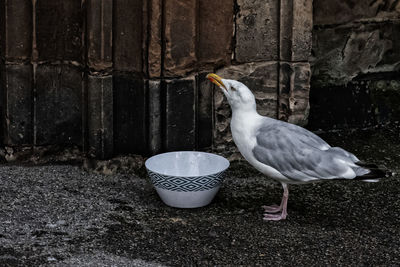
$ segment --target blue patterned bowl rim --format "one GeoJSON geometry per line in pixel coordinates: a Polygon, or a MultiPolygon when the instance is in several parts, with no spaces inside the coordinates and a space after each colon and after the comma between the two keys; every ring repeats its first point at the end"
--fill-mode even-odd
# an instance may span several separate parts
{"type": "Polygon", "coordinates": [[[151,171],[147,169],[150,178],[153,185],[156,187],[172,191],[186,192],[201,191],[209,190],[221,185],[225,171],[209,175],[203,176],[193,176],[189,177],[179,176],[171,176],[159,174],[151,171]]]}

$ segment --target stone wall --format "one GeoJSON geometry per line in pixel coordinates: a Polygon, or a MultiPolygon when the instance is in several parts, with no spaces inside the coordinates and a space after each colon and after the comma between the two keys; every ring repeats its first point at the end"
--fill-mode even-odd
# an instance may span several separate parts
{"type": "MultiPolygon", "coordinates": [[[[231,65],[218,70],[217,74],[227,78],[239,80],[248,86],[255,94],[258,110],[260,114],[302,125],[307,123],[309,104],[309,95],[311,71],[309,61],[311,49],[312,11],[312,1],[306,0],[287,0],[283,1],[275,0],[262,1],[238,0],[236,4],[236,11],[234,19],[234,32],[232,58],[231,65]]],[[[221,92],[217,89],[214,96],[215,117],[214,122],[214,149],[221,151],[231,147],[235,152],[229,127],[230,115],[230,109],[221,92]]]]}
{"type": "Polygon", "coordinates": [[[217,72],[226,78],[237,79],[247,84],[255,93],[260,113],[299,124],[306,124],[311,74],[309,60],[311,48],[312,0],[137,0],[98,0],[44,1],[7,0],[0,3],[1,88],[1,139],[3,144],[13,147],[24,146],[37,147],[51,145],[71,146],[76,145],[93,157],[106,158],[122,153],[152,154],[171,150],[212,149],[222,152],[233,147],[229,127],[230,111],[219,90],[206,80],[206,73],[217,72]]]}
{"type": "Polygon", "coordinates": [[[400,119],[400,2],[395,0],[358,0],[346,1],[314,0],[313,58],[312,62],[311,105],[310,127],[314,129],[320,128],[368,126],[400,119]]]}

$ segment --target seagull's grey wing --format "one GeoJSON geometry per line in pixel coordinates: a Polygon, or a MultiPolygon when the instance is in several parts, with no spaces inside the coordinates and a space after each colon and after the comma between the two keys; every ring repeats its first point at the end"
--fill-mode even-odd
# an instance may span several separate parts
{"type": "Polygon", "coordinates": [[[331,148],[331,146],[321,138],[315,134],[299,126],[281,121],[276,121],[277,126],[275,127],[281,127],[286,130],[290,131],[290,135],[297,138],[300,142],[312,147],[314,147],[322,150],[326,150],[330,148],[331,148]]]}
{"type": "Polygon", "coordinates": [[[305,145],[320,149],[321,150],[326,150],[332,153],[346,158],[350,158],[354,162],[359,162],[360,160],[353,154],[339,147],[332,147],[320,137],[308,130],[299,126],[281,121],[276,121],[280,126],[290,131],[290,135],[297,138],[301,142],[305,145]]]}
{"type": "Polygon", "coordinates": [[[252,152],[258,161],[274,168],[286,177],[296,182],[306,182],[314,180],[342,178],[355,178],[355,171],[350,166],[355,166],[354,162],[351,158],[344,155],[345,151],[338,148],[332,148],[324,141],[315,135],[305,129],[301,130],[284,123],[277,122],[275,123],[262,125],[258,130],[256,134],[257,143],[252,152]]]}

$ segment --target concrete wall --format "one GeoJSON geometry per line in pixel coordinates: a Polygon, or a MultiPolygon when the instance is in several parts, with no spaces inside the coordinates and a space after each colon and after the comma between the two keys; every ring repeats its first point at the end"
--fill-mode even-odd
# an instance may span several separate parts
{"type": "Polygon", "coordinates": [[[320,128],[351,127],[368,126],[400,119],[400,2],[395,0],[358,0],[346,1],[314,0],[313,58],[312,62],[311,105],[310,128],[320,128]]]}

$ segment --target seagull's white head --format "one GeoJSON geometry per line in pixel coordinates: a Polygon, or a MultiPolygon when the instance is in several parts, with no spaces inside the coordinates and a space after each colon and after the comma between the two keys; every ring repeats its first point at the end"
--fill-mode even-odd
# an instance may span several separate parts
{"type": "Polygon", "coordinates": [[[255,98],[253,94],[247,86],[240,82],[235,80],[224,79],[217,75],[213,73],[207,75],[208,79],[219,87],[220,87],[222,91],[226,97],[233,111],[237,110],[240,111],[256,111],[256,103],[255,98]]]}

